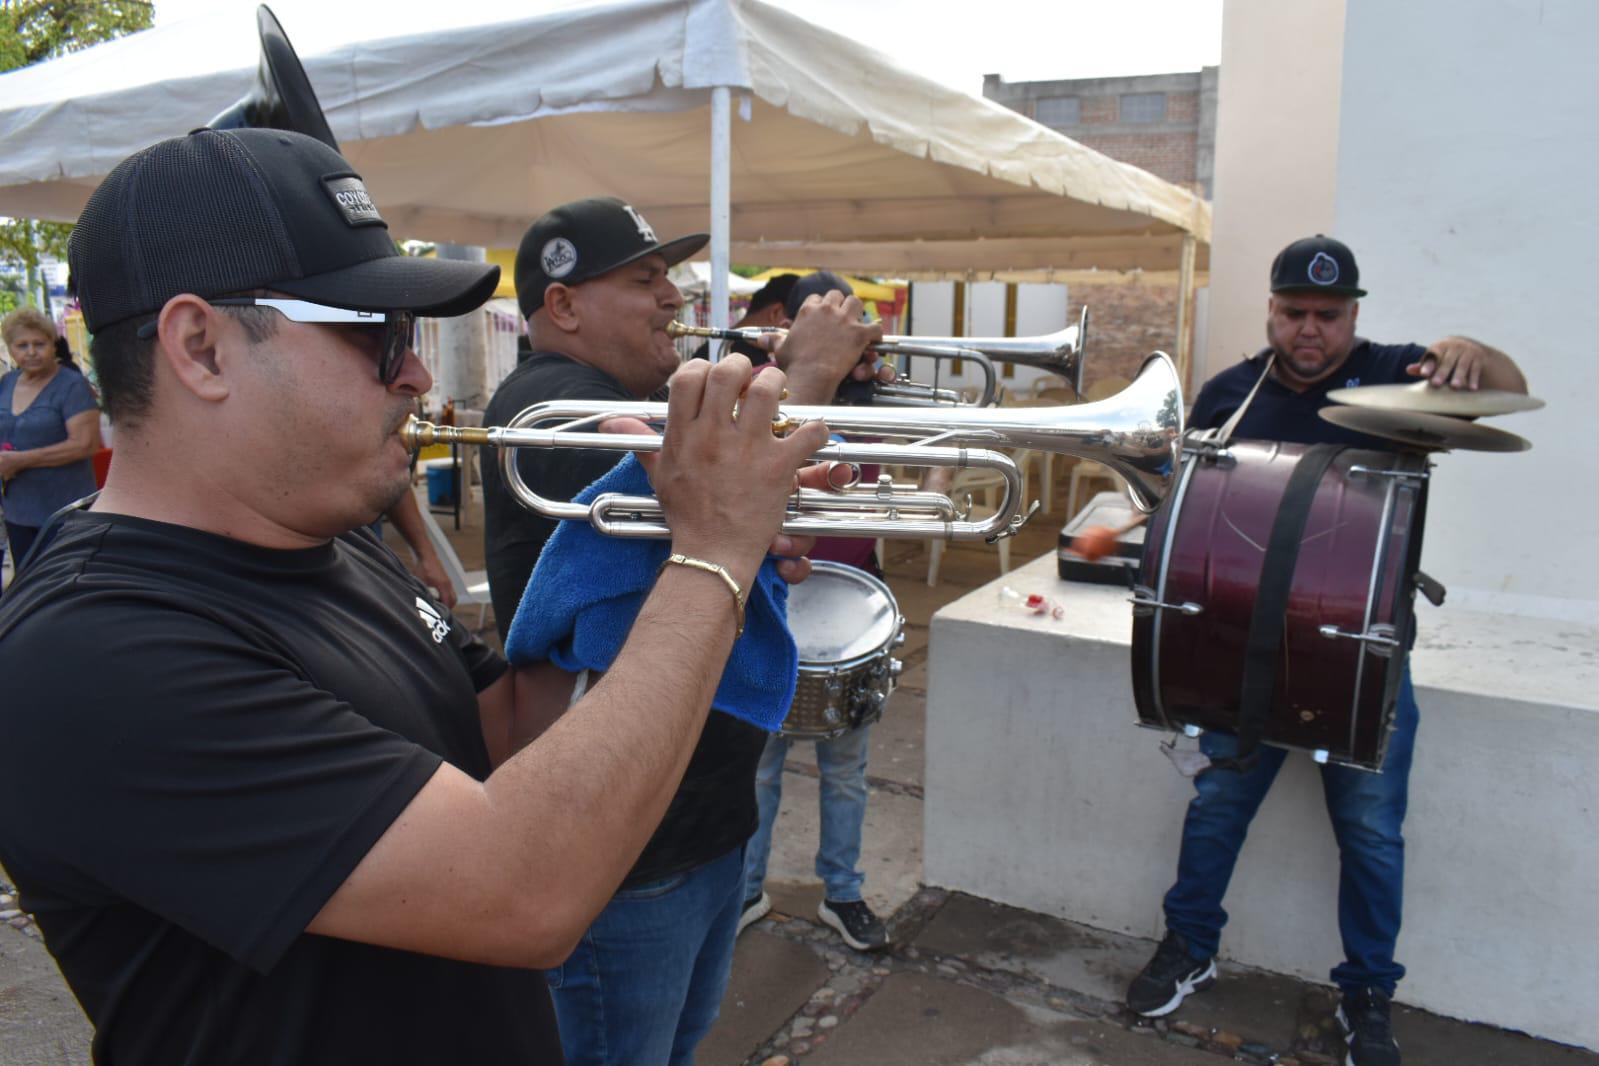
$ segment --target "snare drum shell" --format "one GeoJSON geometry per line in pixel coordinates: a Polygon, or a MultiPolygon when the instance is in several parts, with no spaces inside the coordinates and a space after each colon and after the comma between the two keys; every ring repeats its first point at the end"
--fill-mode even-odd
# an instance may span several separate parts
{"type": "Polygon", "coordinates": [[[793,702],[779,730],[782,735],[797,739],[831,739],[878,720],[894,687],[895,672],[892,651],[900,642],[904,623],[890,589],[878,578],[845,564],[813,560],[810,578],[789,590],[789,623],[797,644],[799,670],[793,702]]]}
{"type": "MultiPolygon", "coordinates": [[[[1414,574],[1419,564],[1425,478],[1393,478],[1352,472],[1357,467],[1425,473],[1425,460],[1415,454],[1345,449],[1325,472],[1311,504],[1290,589],[1276,683],[1264,738],[1275,745],[1326,751],[1332,760],[1378,770],[1384,756],[1413,623],[1414,574]],[[1321,633],[1325,625],[1345,633],[1390,632],[1401,642],[1399,649],[1321,633]]],[[[1190,725],[1236,733],[1246,645],[1269,537],[1289,476],[1306,446],[1236,441],[1222,460],[1190,456],[1178,489],[1152,521],[1142,562],[1142,581],[1161,603],[1199,603],[1202,612],[1190,616],[1171,609],[1135,611],[1132,651],[1135,697],[1141,724],[1167,729],[1190,725]]]]}

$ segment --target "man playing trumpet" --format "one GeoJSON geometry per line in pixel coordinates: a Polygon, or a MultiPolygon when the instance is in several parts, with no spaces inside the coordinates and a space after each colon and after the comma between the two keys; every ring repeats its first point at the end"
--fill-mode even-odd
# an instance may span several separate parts
{"type": "Polygon", "coordinates": [[[0,605],[0,735],[0,857],[95,1028],[95,1059],[123,1063],[559,1062],[561,1054],[543,968],[565,959],[637,860],[690,761],[737,627],[737,603],[772,545],[795,556],[807,545],[777,534],[798,469],[826,438],[820,423],[773,437],[783,374],[751,375],[746,359],[689,365],[677,375],[655,480],[675,551],[704,565],[665,567],[611,671],[534,741],[513,754],[510,742],[546,691],[533,671],[510,667],[457,622],[364,527],[411,487],[401,424],[431,380],[410,346],[414,316],[466,314],[493,293],[497,267],[401,257],[359,177],[333,149],[300,134],[249,129],[199,132],[152,146],[118,165],[89,200],[73,236],[70,261],[119,449],[95,507],[70,516],[0,605]]]}
{"type": "MultiPolygon", "coordinates": [[[[716,1017],[727,979],[740,909],[744,846],[758,825],[753,779],[767,736],[756,726],[718,712],[697,729],[698,742],[666,815],[618,891],[572,952],[550,974],[564,1051],[570,1064],[686,1063],[716,1017]]],[[[517,292],[534,351],[499,387],[485,410],[484,425],[503,425],[535,402],[562,399],[633,401],[656,397],[678,366],[678,354],[665,328],[681,310],[682,298],[666,271],[704,245],[704,233],[661,242],[636,208],[606,197],[562,205],[537,220],[521,241],[516,262],[517,292]]],[[[862,323],[860,301],[835,294],[809,302],[777,355],[794,404],[826,404],[843,377],[871,375],[866,347],[880,338],[880,328],[862,323]]],[[[485,464],[485,547],[497,623],[503,636],[555,523],[517,506],[493,464],[485,464]]],[[[523,481],[540,496],[565,501],[607,473],[618,460],[614,453],[520,449],[516,458],[523,481]]],[[[577,677],[546,665],[534,668],[575,690],[577,677]]]]}

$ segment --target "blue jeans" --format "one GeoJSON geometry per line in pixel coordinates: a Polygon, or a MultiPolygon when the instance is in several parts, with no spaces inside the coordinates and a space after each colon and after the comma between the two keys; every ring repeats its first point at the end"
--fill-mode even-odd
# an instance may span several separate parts
{"type": "Polygon", "coordinates": [[[692,1065],[695,1047],[714,1024],[730,973],[734,941],[742,898],[739,894],[744,849],[736,847],[720,857],[680,874],[618,892],[589,928],[571,956],[558,968],[547,972],[567,1066],[632,1066],[636,1064],[692,1065]]]}
{"type": "MultiPolygon", "coordinates": [[[[1401,829],[1407,806],[1408,780],[1419,715],[1407,667],[1402,679],[1395,722],[1380,774],[1333,764],[1321,766],[1325,800],[1341,854],[1338,917],[1346,960],[1331,971],[1331,979],[1346,991],[1371,985],[1392,994],[1405,969],[1392,958],[1401,922],[1404,852],[1401,829]]],[[[1195,781],[1196,793],[1187,810],[1176,881],[1163,900],[1167,927],[1184,935],[1197,959],[1216,955],[1227,916],[1221,905],[1249,826],[1288,753],[1282,748],[1261,746],[1256,764],[1243,772],[1216,770],[1201,774],[1195,781]]],[[[1231,756],[1237,750],[1234,736],[1208,732],[1200,740],[1202,750],[1213,759],[1231,756]]]]}
{"type": "MultiPolygon", "coordinates": [[[[814,871],[823,883],[826,899],[836,902],[859,902],[864,876],[858,869],[867,799],[866,771],[871,727],[866,725],[833,739],[815,741],[819,772],[820,841],[814,871]]],[[[766,874],[773,829],[781,799],[783,763],[792,740],[776,733],[769,737],[757,772],[756,789],[760,820],[758,829],[749,842],[745,866],[743,899],[750,899],[760,895],[766,874]]]]}

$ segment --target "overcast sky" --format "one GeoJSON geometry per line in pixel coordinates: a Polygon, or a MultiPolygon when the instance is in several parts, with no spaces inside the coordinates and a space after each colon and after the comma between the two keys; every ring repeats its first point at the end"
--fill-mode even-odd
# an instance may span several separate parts
{"type": "MultiPolygon", "coordinates": [[[[963,91],[980,94],[983,74],[998,73],[1010,80],[1088,77],[1191,71],[1220,62],[1222,0],[782,0],[783,7],[894,56],[901,64],[963,91]]],[[[157,24],[209,11],[238,8],[243,32],[252,32],[255,0],[155,0],[157,24]]],[[[341,9],[369,12],[379,5],[341,3],[336,0],[279,0],[273,5],[292,41],[297,21],[313,10],[320,21],[336,18],[341,9]]],[[[595,5],[596,0],[527,0],[517,6],[524,12],[595,5]]],[[[429,0],[425,7],[447,12],[449,5],[429,0]]],[[[389,9],[417,0],[390,0],[389,9]]],[[[374,36],[381,35],[381,25],[371,28],[374,36]]]]}

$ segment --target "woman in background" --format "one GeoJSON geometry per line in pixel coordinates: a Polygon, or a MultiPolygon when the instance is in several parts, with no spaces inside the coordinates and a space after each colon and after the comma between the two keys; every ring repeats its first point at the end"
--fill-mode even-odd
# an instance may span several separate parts
{"type": "Polygon", "coordinates": [[[38,310],[27,306],[0,319],[0,335],[16,368],[0,378],[0,497],[3,501],[5,526],[15,569],[19,567],[45,521],[58,509],[96,490],[91,460],[100,443],[99,418],[95,397],[83,375],[58,363],[56,347],[57,330],[49,317],[38,310]]]}

